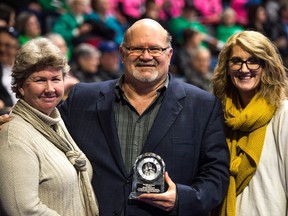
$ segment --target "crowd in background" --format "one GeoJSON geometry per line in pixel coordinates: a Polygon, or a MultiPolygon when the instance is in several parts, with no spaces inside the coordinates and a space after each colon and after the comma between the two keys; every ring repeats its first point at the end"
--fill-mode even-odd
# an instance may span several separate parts
{"type": "Polygon", "coordinates": [[[173,55],[170,70],[174,76],[208,91],[212,91],[210,80],[220,51],[227,39],[235,33],[246,29],[259,31],[272,40],[277,47],[286,67],[288,66],[288,0],[162,0],[21,0],[2,0],[0,4],[0,107],[1,113],[6,113],[15,102],[10,88],[11,80],[10,73],[17,49],[31,39],[38,37],[46,37],[52,40],[62,51],[67,57],[70,63],[71,70],[66,80],[66,94],[76,82],[97,82],[117,78],[122,74],[121,61],[118,49],[126,29],[139,18],[151,18],[157,21],[170,32],[173,38],[173,55]]]}

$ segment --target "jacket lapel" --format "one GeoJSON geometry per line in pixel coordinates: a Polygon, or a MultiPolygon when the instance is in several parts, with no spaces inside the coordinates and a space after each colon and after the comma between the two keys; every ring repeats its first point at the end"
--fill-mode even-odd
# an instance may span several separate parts
{"type": "Polygon", "coordinates": [[[142,152],[153,152],[162,138],[167,133],[169,129],[173,124],[183,107],[182,106],[179,101],[181,98],[185,97],[185,93],[183,87],[176,82],[175,82],[172,77],[169,84],[169,87],[167,88],[165,97],[159,110],[157,116],[148,136],[142,152]]]}
{"type": "Polygon", "coordinates": [[[108,86],[103,89],[102,89],[101,93],[103,94],[101,98],[97,101],[98,116],[100,121],[101,127],[105,136],[110,149],[110,151],[114,158],[116,162],[116,163],[123,174],[125,176],[127,175],[123,159],[122,160],[122,155],[119,142],[117,129],[116,126],[114,112],[114,108],[115,94],[114,87],[116,83],[112,82],[114,83],[109,83],[114,86],[108,86]]]}

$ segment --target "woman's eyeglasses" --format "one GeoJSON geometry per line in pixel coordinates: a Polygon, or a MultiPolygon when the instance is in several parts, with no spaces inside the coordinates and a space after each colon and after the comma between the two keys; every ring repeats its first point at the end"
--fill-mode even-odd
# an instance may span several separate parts
{"type": "Polygon", "coordinates": [[[234,58],[227,60],[227,67],[232,71],[237,71],[241,70],[244,63],[245,63],[247,68],[250,70],[258,70],[262,65],[263,67],[263,61],[257,58],[253,57],[251,58],[250,58],[245,61],[239,58],[234,58]]]}

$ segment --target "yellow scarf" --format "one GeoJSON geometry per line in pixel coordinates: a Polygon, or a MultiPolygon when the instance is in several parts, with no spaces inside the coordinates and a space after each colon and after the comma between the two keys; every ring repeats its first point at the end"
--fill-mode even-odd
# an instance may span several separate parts
{"type": "Polygon", "coordinates": [[[230,153],[230,182],[226,196],[217,210],[211,215],[232,216],[236,216],[236,198],[244,189],[249,183],[255,172],[258,165],[262,150],[267,126],[275,111],[275,106],[268,104],[266,100],[260,97],[257,93],[244,109],[239,109],[238,106],[233,103],[232,97],[227,97],[225,108],[225,123],[227,127],[227,136],[226,140],[230,153]]]}

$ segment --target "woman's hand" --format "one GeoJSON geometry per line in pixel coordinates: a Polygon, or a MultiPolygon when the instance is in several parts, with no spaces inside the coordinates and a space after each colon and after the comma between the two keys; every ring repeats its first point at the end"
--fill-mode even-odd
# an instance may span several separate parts
{"type": "Polygon", "coordinates": [[[0,131],[2,128],[4,123],[5,124],[7,121],[8,123],[11,119],[8,114],[3,114],[5,115],[0,116],[0,131]]]}

